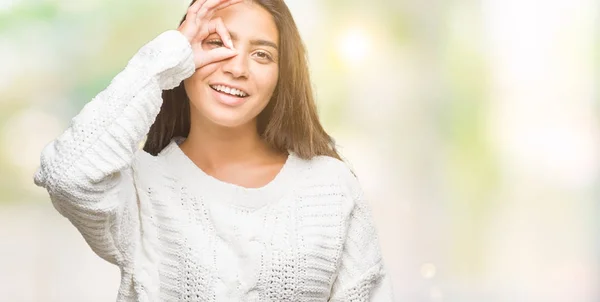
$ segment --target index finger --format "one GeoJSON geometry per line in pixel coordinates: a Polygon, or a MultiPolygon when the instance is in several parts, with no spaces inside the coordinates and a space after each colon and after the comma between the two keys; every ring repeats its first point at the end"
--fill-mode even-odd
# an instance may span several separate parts
{"type": "Polygon", "coordinates": [[[201,18],[205,18],[209,20],[210,20],[216,11],[219,10],[223,9],[234,4],[236,4],[241,2],[244,0],[207,0],[202,6],[199,11],[198,13],[198,17],[201,18]]]}
{"type": "MultiPolygon", "coordinates": [[[[197,15],[197,14],[199,10],[204,4],[207,0],[197,0],[188,7],[185,20],[186,18],[187,20],[187,16],[197,15]]],[[[196,18],[192,18],[190,19],[194,19],[196,18]]]]}
{"type": "Polygon", "coordinates": [[[217,11],[225,8],[231,5],[239,3],[245,1],[243,0],[231,0],[227,2],[220,5],[215,8],[215,11],[217,11]]]}
{"type": "Polygon", "coordinates": [[[208,27],[209,33],[209,34],[214,33],[216,32],[221,38],[226,46],[231,49],[235,50],[229,33],[221,18],[216,18],[212,20],[211,20],[208,27]]]}

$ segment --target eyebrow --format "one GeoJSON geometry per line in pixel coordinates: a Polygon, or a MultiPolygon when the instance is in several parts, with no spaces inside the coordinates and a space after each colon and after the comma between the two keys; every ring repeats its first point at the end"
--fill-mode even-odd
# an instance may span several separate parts
{"type": "MultiPolygon", "coordinates": [[[[278,50],[278,45],[273,42],[266,40],[260,39],[250,40],[250,44],[254,46],[266,46],[274,48],[276,50],[278,50]]],[[[233,32],[229,32],[230,35],[232,40],[237,40],[237,34],[236,34],[233,32]]]]}

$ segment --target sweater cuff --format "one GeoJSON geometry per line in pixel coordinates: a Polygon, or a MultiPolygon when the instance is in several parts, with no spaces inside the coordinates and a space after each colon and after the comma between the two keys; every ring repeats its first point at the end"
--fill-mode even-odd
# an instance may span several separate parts
{"type": "Polygon", "coordinates": [[[171,89],[178,86],[183,80],[191,76],[195,71],[193,52],[189,42],[178,30],[168,30],[143,46],[128,64],[127,68],[134,68],[144,70],[151,75],[155,75],[160,89],[165,90],[171,89]]]}

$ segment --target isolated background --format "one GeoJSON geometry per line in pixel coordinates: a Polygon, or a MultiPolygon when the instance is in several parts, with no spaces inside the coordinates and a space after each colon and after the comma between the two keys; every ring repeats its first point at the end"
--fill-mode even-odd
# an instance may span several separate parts
{"type": "MultiPolygon", "coordinates": [[[[373,209],[383,250],[398,301],[528,301],[600,302],[600,240],[599,169],[600,159],[599,92],[600,42],[599,1],[590,0],[287,0],[310,52],[309,57],[320,112],[324,123],[359,176],[373,209]]],[[[107,86],[137,50],[160,33],[175,27],[187,8],[188,0],[0,0],[0,301],[115,301],[120,271],[95,255],[74,228],[51,207],[46,191],[34,186],[32,179],[43,146],[62,132],[85,103],[107,86]]]]}

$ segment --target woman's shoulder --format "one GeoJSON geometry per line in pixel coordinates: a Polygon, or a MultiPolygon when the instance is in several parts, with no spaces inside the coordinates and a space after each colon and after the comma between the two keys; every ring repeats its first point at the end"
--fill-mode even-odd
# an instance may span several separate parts
{"type": "Polygon", "coordinates": [[[307,160],[302,160],[306,169],[304,169],[304,177],[298,182],[302,183],[298,186],[298,194],[303,195],[302,201],[304,205],[308,205],[312,204],[321,206],[332,206],[331,210],[338,214],[347,219],[359,200],[363,195],[363,190],[356,176],[348,163],[333,157],[325,156],[316,156],[307,160]]]}
{"type": "Polygon", "coordinates": [[[352,171],[347,163],[347,162],[341,160],[330,156],[322,155],[318,155],[306,160],[303,160],[313,173],[324,173],[330,176],[334,174],[339,176],[342,175],[352,174],[352,171]]]}
{"type": "Polygon", "coordinates": [[[305,170],[308,178],[311,179],[331,183],[342,186],[353,192],[361,189],[356,176],[349,163],[333,157],[322,155],[306,160],[302,160],[306,168],[305,170]]]}

